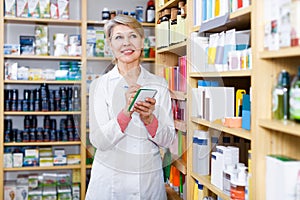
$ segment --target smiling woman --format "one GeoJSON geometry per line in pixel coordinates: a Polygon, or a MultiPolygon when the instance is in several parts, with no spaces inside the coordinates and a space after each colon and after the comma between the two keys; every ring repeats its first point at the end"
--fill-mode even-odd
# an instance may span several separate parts
{"type": "Polygon", "coordinates": [[[143,51],[144,35],[144,31],[141,25],[136,19],[129,16],[121,15],[117,15],[114,19],[110,20],[104,27],[107,40],[115,58],[115,65],[113,69],[106,74],[93,81],[90,87],[89,109],[90,133],[90,141],[97,150],[95,155],[91,173],[91,178],[86,196],[86,200],[104,199],[115,200],[133,199],[142,200],[166,200],[167,197],[163,178],[162,163],[160,155],[160,147],[169,147],[176,138],[171,107],[171,100],[166,80],[147,71],[141,66],[140,61],[143,51]],[[139,89],[149,89],[157,91],[155,97],[151,96],[145,98],[144,100],[133,103],[133,109],[128,109],[139,89]]]}

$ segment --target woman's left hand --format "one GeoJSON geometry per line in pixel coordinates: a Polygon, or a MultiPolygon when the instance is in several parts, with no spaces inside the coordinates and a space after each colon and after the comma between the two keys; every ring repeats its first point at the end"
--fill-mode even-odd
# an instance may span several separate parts
{"type": "Polygon", "coordinates": [[[140,101],[135,104],[134,107],[133,111],[137,112],[141,115],[140,116],[141,119],[145,125],[151,124],[154,117],[153,112],[155,108],[155,106],[156,100],[153,98],[146,98],[146,100],[144,101],[140,101]]]}

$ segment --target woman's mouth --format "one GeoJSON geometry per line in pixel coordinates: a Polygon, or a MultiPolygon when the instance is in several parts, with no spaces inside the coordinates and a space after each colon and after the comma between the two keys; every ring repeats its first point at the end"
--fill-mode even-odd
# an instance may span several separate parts
{"type": "Polygon", "coordinates": [[[135,52],[133,51],[135,50],[130,49],[126,50],[122,50],[121,53],[125,55],[130,55],[135,52]]]}

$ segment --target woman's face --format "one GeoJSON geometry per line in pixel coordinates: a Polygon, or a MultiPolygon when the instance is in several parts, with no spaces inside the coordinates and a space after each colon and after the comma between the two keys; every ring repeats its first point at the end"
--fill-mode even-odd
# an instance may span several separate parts
{"type": "Polygon", "coordinates": [[[133,29],[125,25],[117,25],[112,29],[111,40],[111,49],[114,55],[118,60],[118,62],[122,62],[128,64],[139,60],[141,52],[142,52],[144,39],[133,29]]]}

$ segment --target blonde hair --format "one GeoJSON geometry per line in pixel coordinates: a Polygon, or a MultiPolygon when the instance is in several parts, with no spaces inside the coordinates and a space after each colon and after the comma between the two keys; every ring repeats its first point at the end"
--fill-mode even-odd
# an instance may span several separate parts
{"type": "MultiPolygon", "coordinates": [[[[112,32],[114,27],[118,25],[124,25],[129,27],[133,29],[139,34],[141,38],[143,38],[145,37],[144,30],[141,24],[134,18],[130,16],[121,14],[116,16],[115,17],[107,22],[104,26],[104,31],[106,36],[106,40],[107,40],[109,44],[111,41],[112,32]]],[[[143,50],[142,50],[140,58],[144,57],[143,56],[143,50]]],[[[113,63],[116,63],[117,59],[115,58],[114,57],[113,63]]]]}

